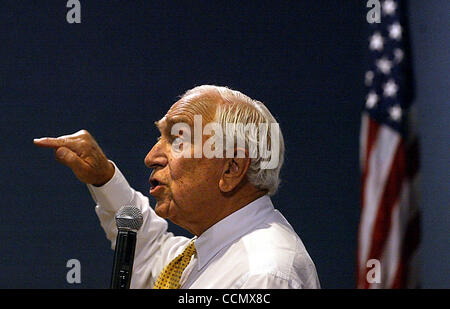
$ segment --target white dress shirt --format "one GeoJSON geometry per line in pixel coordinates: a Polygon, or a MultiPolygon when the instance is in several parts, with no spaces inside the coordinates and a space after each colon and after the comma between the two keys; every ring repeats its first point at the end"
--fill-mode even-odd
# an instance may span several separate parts
{"type": "Polygon", "coordinates": [[[115,174],[109,182],[100,187],[87,185],[97,205],[95,209],[107,237],[114,248],[117,234],[115,219],[115,212],[126,204],[138,207],[143,213],[143,224],[137,235],[137,239],[131,284],[131,288],[152,288],[159,274],[168,263],[183,251],[190,241],[194,238],[197,254],[193,256],[181,278],[181,288],[213,288],[217,289],[246,288],[250,289],[265,288],[271,289],[300,288],[320,288],[319,280],[313,263],[301,240],[287,221],[274,207],[269,196],[261,197],[216,223],[198,237],[189,238],[176,236],[167,231],[168,222],[158,216],[150,206],[148,198],[131,188],[119,169],[115,165],[115,174]]]}

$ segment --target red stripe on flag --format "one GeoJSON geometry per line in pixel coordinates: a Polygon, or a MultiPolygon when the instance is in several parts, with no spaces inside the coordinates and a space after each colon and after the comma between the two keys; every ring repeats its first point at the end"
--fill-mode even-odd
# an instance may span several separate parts
{"type": "Polygon", "coordinates": [[[366,146],[365,153],[364,164],[362,167],[362,177],[363,183],[364,185],[365,181],[368,171],[368,168],[370,156],[378,134],[380,126],[380,124],[372,119],[372,117],[366,116],[368,119],[368,124],[366,140],[366,146]]]}
{"type": "MultiPolygon", "coordinates": [[[[373,231],[370,254],[368,255],[368,259],[376,259],[380,260],[389,232],[391,226],[392,210],[400,195],[406,174],[406,163],[404,142],[402,139],[397,147],[395,155],[393,159],[390,171],[384,187],[383,195],[382,195],[378,209],[373,231]]],[[[365,288],[369,288],[370,284],[365,279],[365,288]]]]}

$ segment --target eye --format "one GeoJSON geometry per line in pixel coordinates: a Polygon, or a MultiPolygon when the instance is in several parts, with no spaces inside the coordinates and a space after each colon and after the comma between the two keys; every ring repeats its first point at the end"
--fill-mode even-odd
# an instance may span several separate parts
{"type": "Polygon", "coordinates": [[[172,143],[172,147],[173,147],[177,149],[182,150],[183,140],[182,138],[178,137],[174,138],[173,138],[171,142],[172,143]]]}

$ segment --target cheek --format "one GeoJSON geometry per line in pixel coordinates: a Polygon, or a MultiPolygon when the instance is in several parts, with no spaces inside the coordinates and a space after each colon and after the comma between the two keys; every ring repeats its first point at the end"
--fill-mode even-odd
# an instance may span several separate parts
{"type": "Polygon", "coordinates": [[[215,187],[217,187],[219,175],[218,170],[218,165],[209,159],[205,161],[205,159],[190,159],[180,158],[172,161],[169,165],[170,166],[169,170],[171,181],[171,190],[175,199],[182,200],[188,200],[208,198],[214,191],[215,187]]]}
{"type": "Polygon", "coordinates": [[[170,182],[170,191],[173,199],[175,203],[180,204],[184,204],[189,201],[190,196],[194,193],[195,185],[192,180],[196,178],[193,174],[194,169],[191,166],[187,161],[180,158],[171,160],[168,165],[168,170],[170,182]]]}
{"type": "Polygon", "coordinates": [[[169,169],[168,169],[170,180],[174,183],[179,183],[183,184],[185,182],[185,178],[188,178],[190,173],[191,173],[191,169],[189,164],[184,158],[184,161],[182,157],[178,159],[173,159],[169,161],[168,165],[169,169]]]}

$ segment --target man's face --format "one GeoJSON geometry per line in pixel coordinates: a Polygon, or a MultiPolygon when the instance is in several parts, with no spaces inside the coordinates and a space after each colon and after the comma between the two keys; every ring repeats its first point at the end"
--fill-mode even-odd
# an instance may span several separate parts
{"type": "MultiPolygon", "coordinates": [[[[195,227],[206,225],[214,220],[218,205],[214,203],[221,194],[218,185],[224,165],[224,160],[215,158],[209,159],[204,157],[200,158],[177,156],[172,152],[172,144],[177,137],[171,134],[171,126],[180,122],[189,124],[193,133],[192,115],[198,114],[191,104],[181,100],[174,104],[164,117],[156,123],[161,135],[156,143],[145,158],[145,164],[153,170],[150,179],[151,187],[150,194],[156,198],[157,202],[155,210],[158,215],[171,221],[195,234],[195,227]]],[[[189,144],[191,153],[192,155],[195,147],[189,144]]],[[[208,138],[204,137],[203,142],[208,138]]]]}

